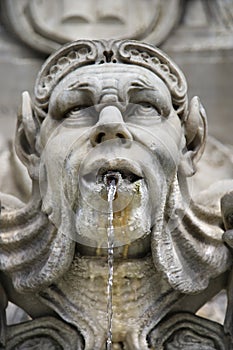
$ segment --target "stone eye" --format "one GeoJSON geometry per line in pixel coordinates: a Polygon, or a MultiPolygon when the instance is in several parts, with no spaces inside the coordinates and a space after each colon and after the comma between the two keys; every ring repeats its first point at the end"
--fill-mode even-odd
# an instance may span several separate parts
{"type": "Polygon", "coordinates": [[[142,103],[132,104],[128,110],[128,117],[136,117],[140,118],[141,117],[160,118],[160,113],[156,107],[157,106],[155,106],[149,102],[140,102],[142,103]]]}
{"type": "Polygon", "coordinates": [[[64,118],[70,118],[68,117],[77,118],[84,117],[88,115],[92,114],[92,111],[93,112],[91,107],[87,105],[79,105],[69,110],[64,116],[64,118]]]}
{"type": "Polygon", "coordinates": [[[159,113],[155,106],[154,107],[151,103],[147,102],[142,102],[144,103],[137,104],[137,111],[143,111],[147,113],[149,112],[150,114],[150,112],[154,113],[159,114],[159,113]]]}

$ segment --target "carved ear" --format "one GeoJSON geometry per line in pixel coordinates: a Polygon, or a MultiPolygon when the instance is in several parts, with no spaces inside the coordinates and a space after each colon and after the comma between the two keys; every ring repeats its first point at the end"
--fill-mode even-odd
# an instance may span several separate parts
{"type": "Polygon", "coordinates": [[[207,120],[205,110],[201,103],[199,98],[196,96],[192,98],[190,105],[190,110],[187,119],[185,123],[185,128],[186,148],[187,148],[185,156],[186,159],[189,163],[189,168],[192,168],[192,174],[186,174],[189,176],[196,172],[196,165],[199,160],[203,154],[206,142],[207,132],[207,120]]]}
{"type": "Polygon", "coordinates": [[[29,93],[26,91],[22,93],[22,103],[20,109],[19,107],[17,126],[16,132],[15,143],[16,152],[18,156],[23,163],[28,169],[30,175],[34,178],[35,176],[35,170],[38,164],[39,157],[37,154],[35,144],[36,146],[36,136],[39,129],[39,124],[34,114],[32,106],[31,99],[29,93]]]}

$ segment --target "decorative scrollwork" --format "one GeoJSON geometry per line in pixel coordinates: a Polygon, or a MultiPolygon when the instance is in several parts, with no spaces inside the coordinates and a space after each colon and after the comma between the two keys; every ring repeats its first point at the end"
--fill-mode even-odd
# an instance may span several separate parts
{"type": "Polygon", "coordinates": [[[74,350],[83,350],[83,344],[81,336],[79,335],[77,331],[67,324],[55,318],[51,317],[44,317],[39,319],[21,324],[9,327],[7,330],[7,344],[5,350],[74,350]]]}
{"type": "Polygon", "coordinates": [[[163,321],[152,331],[149,337],[150,343],[152,347],[158,350],[225,350],[226,339],[224,337],[223,327],[221,325],[188,313],[178,313],[163,321]]]}

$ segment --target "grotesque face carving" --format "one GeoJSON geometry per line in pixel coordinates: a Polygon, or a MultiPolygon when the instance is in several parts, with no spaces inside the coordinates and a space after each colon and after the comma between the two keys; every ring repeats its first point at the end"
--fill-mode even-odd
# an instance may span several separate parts
{"type": "MultiPolygon", "coordinates": [[[[47,60],[38,76],[35,87],[35,98],[32,105],[28,93],[23,93],[22,112],[19,116],[16,140],[16,150],[21,160],[27,167],[33,182],[33,197],[25,211],[19,231],[23,225],[27,228],[22,235],[22,240],[18,239],[17,248],[19,259],[9,260],[7,250],[2,260],[6,270],[17,271],[13,276],[14,285],[18,290],[35,289],[48,285],[67,271],[73,259],[75,248],[84,255],[106,255],[108,218],[109,209],[107,195],[110,179],[114,178],[117,188],[113,203],[114,253],[117,258],[139,258],[151,252],[155,266],[173,287],[183,292],[196,292],[206,287],[210,277],[219,273],[227,266],[228,253],[219,238],[212,246],[211,229],[207,224],[200,223],[192,211],[185,180],[195,172],[195,165],[203,152],[206,134],[206,120],[205,113],[197,97],[192,98],[188,112],[187,103],[187,90],[184,76],[172,61],[158,49],[143,43],[127,41],[78,41],[66,45],[47,60]],[[20,259],[21,245],[28,252],[24,265],[20,259]],[[35,273],[30,274],[31,264],[35,264],[35,273]],[[205,241],[205,248],[200,248],[200,241],[205,241]],[[199,242],[200,230],[203,237],[199,242]],[[42,242],[38,249],[38,241],[42,242]]],[[[17,215],[10,225],[14,228],[20,221],[17,215]]],[[[8,218],[3,223],[7,228],[8,218]]]]}
{"type": "MultiPolygon", "coordinates": [[[[48,187],[43,195],[43,203],[45,212],[50,215],[51,220],[65,232],[76,240],[96,248],[107,247],[106,231],[107,223],[107,198],[105,194],[104,175],[111,172],[120,173],[120,181],[117,192],[118,197],[114,204],[115,216],[116,246],[129,245],[137,239],[146,237],[160,214],[160,208],[175,177],[185,143],[181,122],[172,105],[171,94],[163,81],[150,71],[142,67],[126,65],[102,64],[104,65],[84,67],[67,75],[55,88],[51,95],[48,107],[48,114],[42,125],[38,142],[42,151],[48,187]],[[69,224],[66,219],[61,219],[70,217],[69,224]],[[57,173],[57,181],[53,179],[57,173]],[[75,223],[75,229],[70,223],[75,223]]],[[[139,252],[147,248],[146,239],[139,252]]],[[[135,254],[135,249],[129,248],[129,253],[135,254]]]]}
{"type": "MultiPolygon", "coordinates": [[[[188,112],[185,78],[173,62],[157,49],[142,43],[130,42],[83,41],[71,43],[52,55],[43,66],[36,83],[34,104],[27,93],[23,94],[22,112],[19,116],[17,128],[16,147],[19,156],[27,167],[33,182],[33,191],[31,201],[16,212],[5,212],[1,219],[0,269],[9,273],[16,291],[36,291],[40,301],[56,312],[66,322],[72,324],[83,336],[85,349],[102,349],[106,341],[106,328],[112,335],[113,342],[118,348],[137,349],[148,349],[151,334],[156,337],[154,343],[158,343],[156,326],[165,323],[166,333],[169,313],[182,308],[180,301],[181,294],[199,292],[208,287],[209,280],[225,272],[231,264],[230,253],[221,238],[223,232],[218,216],[204,211],[193,204],[188,195],[186,177],[194,173],[196,163],[202,153],[205,142],[206,130],[205,114],[198,98],[192,99],[188,112]],[[116,256],[114,278],[117,282],[106,298],[104,282],[109,269],[108,287],[113,283],[111,252],[116,256]],[[114,248],[108,249],[107,235],[110,226],[114,248]],[[113,327],[106,323],[106,300],[108,308],[113,327]],[[114,185],[114,200],[108,199],[114,185]]],[[[187,314],[180,316],[186,319],[182,326],[187,323],[187,314]]]]}

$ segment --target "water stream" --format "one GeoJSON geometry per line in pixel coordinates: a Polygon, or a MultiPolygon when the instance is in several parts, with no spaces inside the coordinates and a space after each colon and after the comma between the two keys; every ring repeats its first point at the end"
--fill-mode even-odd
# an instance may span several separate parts
{"type": "Polygon", "coordinates": [[[108,227],[107,231],[108,247],[108,273],[107,296],[107,323],[108,321],[107,328],[107,345],[106,350],[112,350],[112,329],[113,309],[112,300],[113,278],[113,269],[114,257],[113,253],[114,243],[114,237],[113,214],[113,202],[116,194],[117,184],[117,180],[112,177],[108,183],[107,189],[108,195],[108,204],[109,208],[108,213],[108,227]]]}

